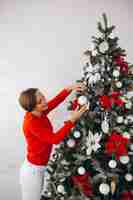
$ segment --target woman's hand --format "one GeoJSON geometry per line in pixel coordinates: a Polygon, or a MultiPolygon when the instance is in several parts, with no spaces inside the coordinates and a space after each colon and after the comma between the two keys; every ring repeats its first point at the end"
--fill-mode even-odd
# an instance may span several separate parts
{"type": "Polygon", "coordinates": [[[76,83],[74,84],[73,84],[65,88],[69,91],[85,91],[83,90],[87,89],[84,83],[76,83]]]}
{"type": "Polygon", "coordinates": [[[82,114],[88,110],[90,109],[88,107],[87,105],[84,105],[79,109],[79,106],[74,111],[71,111],[70,118],[69,118],[70,121],[75,122],[81,117],[82,114]],[[79,109],[79,110],[78,110],[79,109]]]}

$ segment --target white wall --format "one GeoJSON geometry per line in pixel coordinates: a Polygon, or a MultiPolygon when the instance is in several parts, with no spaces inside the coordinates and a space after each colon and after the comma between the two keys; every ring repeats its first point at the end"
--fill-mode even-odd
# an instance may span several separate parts
{"type": "MultiPolygon", "coordinates": [[[[0,0],[0,97],[0,108],[1,112],[0,119],[0,150],[1,154],[0,159],[0,199],[5,200],[11,199],[20,200],[20,193],[18,181],[18,171],[24,157],[24,141],[23,141],[21,125],[24,112],[22,110],[19,106],[17,100],[20,91],[29,87],[38,87],[43,90],[48,98],[54,96],[61,88],[74,82],[79,78],[81,78],[81,69],[82,71],[81,59],[83,51],[87,48],[91,40],[91,36],[96,34],[96,23],[99,19],[102,12],[107,12],[110,21],[118,27],[115,32],[120,38],[121,47],[125,48],[127,51],[129,61],[133,61],[132,48],[133,44],[132,35],[132,28],[133,24],[132,20],[133,16],[132,12],[133,8],[133,4],[131,0],[94,0],[92,1],[86,0],[18,0],[0,0]]],[[[67,115],[66,107],[68,100],[51,114],[50,116],[55,128],[60,127],[67,115]],[[61,108],[65,109],[63,112],[61,108]]]]}

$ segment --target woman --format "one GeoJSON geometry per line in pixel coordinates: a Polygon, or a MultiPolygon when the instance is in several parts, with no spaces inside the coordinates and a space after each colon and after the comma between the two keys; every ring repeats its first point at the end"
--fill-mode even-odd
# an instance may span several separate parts
{"type": "Polygon", "coordinates": [[[47,116],[47,114],[62,102],[63,102],[68,95],[73,91],[81,91],[85,89],[85,85],[82,83],[77,83],[65,88],[56,96],[51,100],[47,102],[45,97],[38,88],[30,88],[26,90],[21,93],[19,98],[19,102],[21,106],[26,112],[24,118],[23,124],[23,128],[24,136],[26,144],[26,153],[25,160],[20,170],[20,181],[22,193],[22,200],[40,200],[42,188],[43,188],[43,182],[45,173],[46,166],[49,160],[52,149],[53,144],[57,144],[61,142],[64,138],[64,137],[70,133],[70,129],[75,126],[75,123],[80,117],[87,109],[87,105],[82,106],[79,111],[78,109],[72,112],[68,120],[64,122],[64,124],[59,130],[54,133],[52,124],[51,123],[47,116]]]}

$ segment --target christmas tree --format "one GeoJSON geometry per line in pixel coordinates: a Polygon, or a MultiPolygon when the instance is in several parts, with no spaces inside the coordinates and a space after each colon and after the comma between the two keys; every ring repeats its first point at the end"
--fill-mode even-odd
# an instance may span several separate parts
{"type": "Polygon", "coordinates": [[[92,36],[92,42],[93,46],[84,53],[85,57],[86,57],[81,80],[76,80],[82,82],[87,86],[85,91],[79,92],[76,93],[74,98],[69,102],[68,109],[69,111],[73,111],[77,106],[81,106],[85,104],[89,105],[89,111],[83,114],[80,119],[76,122],[76,126],[72,129],[70,135],[66,137],[64,141],[60,145],[56,146],[53,156],[48,165],[47,170],[49,174],[47,188],[44,195],[48,197],[52,200],[105,200],[133,200],[133,66],[126,61],[126,55],[125,50],[119,47],[118,42],[119,38],[111,35],[116,26],[109,26],[106,14],[102,14],[102,22],[98,22],[98,37],[92,36]]]}

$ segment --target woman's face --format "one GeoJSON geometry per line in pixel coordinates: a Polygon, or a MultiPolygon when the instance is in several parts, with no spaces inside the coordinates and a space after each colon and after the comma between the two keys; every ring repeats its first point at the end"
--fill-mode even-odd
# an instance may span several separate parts
{"type": "Polygon", "coordinates": [[[48,109],[48,106],[47,101],[44,95],[38,90],[37,89],[36,96],[36,101],[37,103],[35,109],[37,111],[42,112],[48,109]]]}

